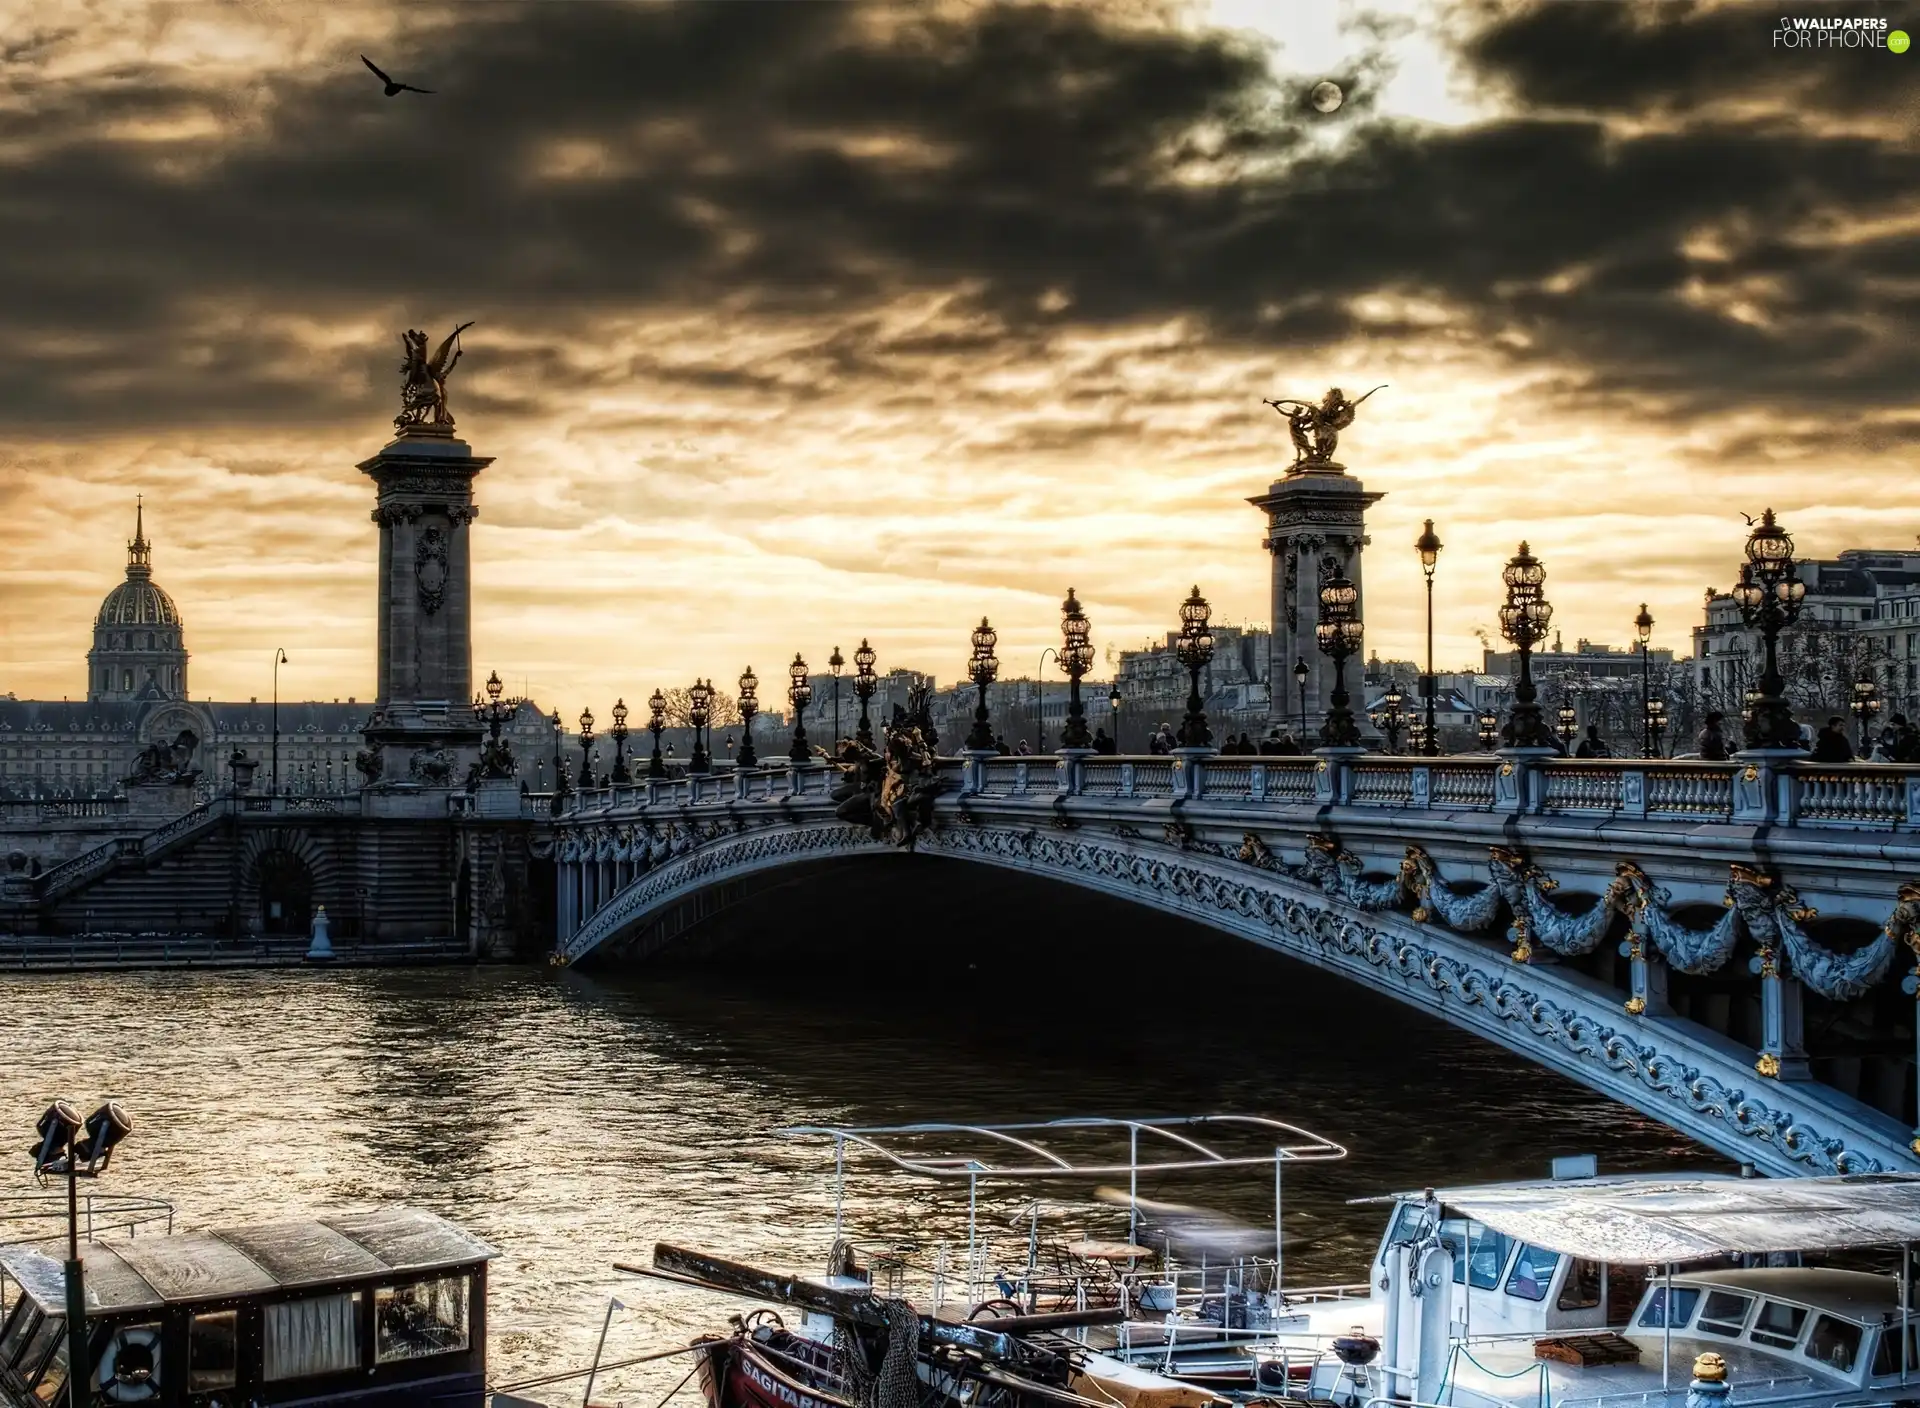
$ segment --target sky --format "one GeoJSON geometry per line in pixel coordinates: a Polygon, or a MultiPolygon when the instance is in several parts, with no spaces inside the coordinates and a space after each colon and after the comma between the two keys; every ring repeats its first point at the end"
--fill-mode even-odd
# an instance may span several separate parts
{"type": "MultiPolygon", "coordinates": [[[[1524,538],[1541,557],[1563,635],[1624,643],[1644,599],[1658,644],[1685,648],[1706,586],[1732,582],[1747,514],[1775,506],[1806,554],[1913,545],[1919,526],[1920,52],[1776,49],[1781,5],[1289,1],[794,3],[124,4],[108,0],[0,0],[0,692],[79,697],[93,612],[123,572],[136,494],[144,494],[155,576],[184,612],[195,697],[265,697],[277,646],[290,696],[372,696],[376,536],[363,460],[391,438],[403,330],[472,322],[449,392],[461,435],[485,456],[473,550],[475,667],[566,712],[685,683],[873,643],[881,662],[956,680],[980,616],[999,628],[1004,676],[1034,672],[1076,587],[1102,659],[1165,634],[1196,583],[1223,624],[1265,624],[1270,585],[1255,496],[1291,461],[1284,425],[1262,399],[1384,386],[1341,439],[1340,459],[1374,491],[1363,601],[1370,650],[1412,660],[1425,648],[1416,537],[1430,516],[1445,542],[1435,589],[1440,668],[1473,664],[1500,600],[1499,566],[1524,538]],[[383,96],[360,56],[433,94],[383,96]],[[1331,115],[1307,97],[1325,79],[1347,94],[1331,115]]],[[[1817,12],[1903,17],[1899,5],[1817,12]]]]}

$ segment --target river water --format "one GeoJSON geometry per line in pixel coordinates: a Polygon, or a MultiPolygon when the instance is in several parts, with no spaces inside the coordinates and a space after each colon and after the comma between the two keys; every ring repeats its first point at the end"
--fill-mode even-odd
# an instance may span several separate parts
{"type": "MultiPolygon", "coordinates": [[[[1346,1206],[1347,1198],[1436,1183],[1541,1176],[1554,1154],[1597,1153],[1603,1168],[1725,1167],[1675,1133],[1424,1015],[1348,982],[1142,912],[1072,909],[1055,919],[1098,934],[1099,948],[1007,978],[1008,953],[974,937],[883,964],[816,963],[803,946],[672,969],[592,973],[541,968],[0,975],[0,1003],[12,1014],[0,1052],[0,1145],[24,1147],[47,1100],[122,1099],[137,1124],[100,1190],[172,1198],[185,1230],[397,1199],[451,1216],[493,1243],[491,1372],[501,1383],[587,1362],[610,1296],[620,1297],[606,1350],[611,1359],[681,1342],[742,1306],[613,1272],[664,1238],[782,1269],[817,1271],[833,1234],[832,1146],[779,1137],[781,1125],[1245,1111],[1291,1120],[1350,1147],[1349,1159],[1287,1174],[1288,1283],[1358,1280],[1379,1228],[1379,1210],[1346,1206]],[[878,967],[883,980],[853,982],[851,971],[878,967]]],[[[857,1166],[846,1188],[852,1230],[966,1240],[967,1187],[857,1166]]],[[[1141,1195],[1203,1204],[1271,1228],[1272,1172],[1255,1169],[1141,1185],[1141,1195]]],[[[1087,1201],[1085,1184],[981,1189],[979,1224],[1004,1227],[1033,1195],[1087,1201]]],[[[682,1375],[685,1360],[630,1371],[597,1397],[652,1406],[682,1375]]],[[[1075,1230],[1123,1236],[1126,1215],[1091,1204],[1067,1220],[1075,1230]]],[[[853,924],[845,954],[899,953],[886,930],[853,924]]],[[[24,1154],[15,1155],[8,1192],[30,1188],[24,1154]]]]}

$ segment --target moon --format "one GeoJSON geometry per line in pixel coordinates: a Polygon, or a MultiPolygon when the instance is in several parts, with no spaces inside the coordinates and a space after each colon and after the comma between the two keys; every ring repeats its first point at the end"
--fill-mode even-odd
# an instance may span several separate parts
{"type": "Polygon", "coordinates": [[[1330,81],[1321,81],[1310,91],[1309,100],[1314,109],[1323,114],[1331,114],[1340,108],[1344,100],[1342,89],[1336,84],[1330,81]]]}

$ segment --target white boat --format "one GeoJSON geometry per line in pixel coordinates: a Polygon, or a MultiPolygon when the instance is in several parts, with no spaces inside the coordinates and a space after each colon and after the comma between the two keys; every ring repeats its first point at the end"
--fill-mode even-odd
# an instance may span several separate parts
{"type": "Polygon", "coordinates": [[[1365,1297],[1291,1306],[1309,1324],[1261,1346],[1261,1386],[1272,1394],[1355,1408],[1392,1403],[1474,1408],[1645,1408],[1714,1402],[1820,1408],[1920,1405],[1920,1344],[1916,1344],[1910,1245],[1920,1239],[1920,1174],[1771,1180],[1730,1177],[1588,1177],[1407,1193],[1381,1200],[1393,1209],[1369,1269],[1365,1297]],[[1804,1255],[1858,1252],[1893,1248],[1899,1271],[1891,1275],[1802,1264],[1804,1255]]]}

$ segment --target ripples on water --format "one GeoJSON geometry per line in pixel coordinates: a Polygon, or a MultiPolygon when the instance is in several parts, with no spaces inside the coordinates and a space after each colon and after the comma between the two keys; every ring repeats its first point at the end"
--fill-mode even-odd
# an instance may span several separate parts
{"type": "MultiPolygon", "coordinates": [[[[0,1001],[13,1016],[0,1057],[0,1147],[22,1146],[49,1098],[124,1100],[137,1124],[101,1191],[155,1193],[175,1200],[185,1229],[392,1200],[431,1208],[468,1226],[501,1249],[492,1269],[491,1372],[499,1382],[586,1364],[609,1296],[623,1299],[606,1351],[614,1359],[716,1327],[743,1304],[614,1274],[613,1260],[644,1260],[662,1238],[785,1269],[819,1269],[833,1232],[832,1147],[777,1138],[779,1125],[1237,1111],[1290,1119],[1350,1147],[1350,1159],[1287,1175],[1288,1283],[1353,1280],[1379,1233],[1379,1210],[1346,1207],[1345,1198],[1434,1183],[1540,1176],[1554,1154],[1598,1152],[1604,1168],[1695,1166],[1712,1158],[1671,1131],[1387,998],[1191,927],[1115,906],[1076,904],[1049,919],[1082,936],[1052,967],[1034,966],[1031,912],[983,932],[964,905],[909,945],[884,926],[856,927],[835,956],[819,960],[804,938],[689,970],[601,975],[532,969],[0,976],[0,1001]]],[[[868,1169],[848,1178],[849,1225],[856,1233],[966,1239],[967,1189],[868,1169]]],[[[1141,1186],[1142,1195],[1203,1203],[1270,1226],[1272,1174],[1256,1170],[1141,1186]]],[[[685,1370],[668,1360],[608,1387],[652,1405],[685,1370]]],[[[1035,1188],[981,1188],[981,1225],[1006,1225],[1035,1188]]],[[[1086,1230],[1124,1231],[1124,1212],[1089,1208],[1086,1230]]],[[[24,1156],[5,1161],[17,1188],[28,1187],[24,1156]]],[[[1048,1197],[1090,1194],[1085,1185],[1050,1185],[1048,1197]]]]}

